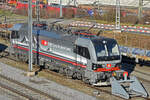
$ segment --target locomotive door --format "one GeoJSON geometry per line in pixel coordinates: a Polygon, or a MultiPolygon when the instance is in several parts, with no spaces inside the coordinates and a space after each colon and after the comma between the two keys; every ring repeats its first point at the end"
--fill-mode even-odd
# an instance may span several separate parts
{"type": "Polygon", "coordinates": [[[82,56],[81,56],[77,54],[77,61],[83,64],[84,61],[83,60],[82,56]]]}
{"type": "Polygon", "coordinates": [[[76,51],[75,49],[76,57],[76,61],[82,63],[82,64],[86,64],[87,63],[86,54],[86,48],[81,46],[77,46],[76,44],[76,51]]]}

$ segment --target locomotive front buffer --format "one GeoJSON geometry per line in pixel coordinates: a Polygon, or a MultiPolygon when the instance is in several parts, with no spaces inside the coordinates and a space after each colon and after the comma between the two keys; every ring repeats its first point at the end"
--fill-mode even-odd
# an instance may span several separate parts
{"type": "Polygon", "coordinates": [[[113,76],[110,80],[112,90],[111,90],[113,95],[119,96],[123,98],[128,99],[132,97],[143,97],[147,98],[148,96],[148,94],[146,90],[143,86],[141,82],[134,76],[128,76],[128,72],[125,72],[123,73],[124,79],[118,79],[114,77],[113,76]]]}

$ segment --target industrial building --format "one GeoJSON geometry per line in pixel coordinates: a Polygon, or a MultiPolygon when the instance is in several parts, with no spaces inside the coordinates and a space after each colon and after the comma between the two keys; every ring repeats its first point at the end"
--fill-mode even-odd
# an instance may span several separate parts
{"type": "MultiPolygon", "coordinates": [[[[108,5],[116,5],[116,0],[62,0],[62,4],[65,5],[73,5],[88,4],[93,4],[108,5]]],[[[150,1],[147,0],[120,0],[120,4],[121,6],[125,6],[138,7],[140,2],[141,1],[143,1],[143,6],[146,7],[150,7],[150,1]]],[[[60,2],[60,0],[48,0],[48,4],[59,4],[60,2]]]]}

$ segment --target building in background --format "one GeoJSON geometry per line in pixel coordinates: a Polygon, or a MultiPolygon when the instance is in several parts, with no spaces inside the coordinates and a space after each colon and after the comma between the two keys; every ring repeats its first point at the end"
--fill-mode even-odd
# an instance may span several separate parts
{"type": "MultiPolygon", "coordinates": [[[[92,4],[107,5],[116,5],[116,0],[62,0],[62,5],[76,5],[77,6],[81,4],[92,4]]],[[[120,0],[120,5],[123,6],[138,7],[139,5],[139,0],[120,0]]],[[[48,4],[50,5],[51,4],[59,4],[60,0],[48,0],[48,4]]],[[[143,3],[144,7],[150,7],[150,2],[147,0],[143,0],[143,3]]]]}
{"type": "MultiPolygon", "coordinates": [[[[92,4],[97,0],[62,0],[62,5],[73,5],[78,6],[80,4],[92,4]]],[[[60,2],[60,0],[48,0],[48,4],[50,5],[51,4],[59,4],[60,2]]]]}

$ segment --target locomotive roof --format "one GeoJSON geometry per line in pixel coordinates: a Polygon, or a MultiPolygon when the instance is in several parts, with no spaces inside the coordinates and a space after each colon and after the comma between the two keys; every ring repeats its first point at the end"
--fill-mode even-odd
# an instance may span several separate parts
{"type": "Polygon", "coordinates": [[[62,37],[55,32],[56,31],[52,31],[40,30],[33,30],[33,34],[37,35],[41,35],[42,36],[54,38],[59,39],[62,37]]]}
{"type": "MultiPolygon", "coordinates": [[[[114,39],[104,37],[100,36],[95,36],[97,35],[90,37],[86,37],[85,35],[85,38],[82,34],[81,36],[77,35],[69,34],[62,31],[54,31],[56,30],[49,31],[45,29],[46,30],[35,28],[33,28],[33,34],[42,36],[47,37],[58,39],[68,40],[73,42],[77,39],[75,38],[81,37],[79,38],[87,39],[93,41],[97,41],[102,42],[102,40],[108,41],[111,40],[109,41],[114,41],[114,39]]],[[[17,31],[26,30],[26,32],[28,27],[26,26],[29,24],[25,23],[18,23],[20,24],[16,24],[9,30],[13,31],[16,30],[17,31]]]]}
{"type": "Polygon", "coordinates": [[[18,23],[16,24],[11,28],[8,30],[13,31],[14,30],[19,31],[22,26],[22,23],[18,23]]]}
{"type": "Polygon", "coordinates": [[[91,39],[93,42],[97,42],[108,41],[115,41],[115,39],[105,37],[101,36],[99,36],[99,37],[91,39]]]}

